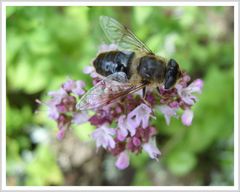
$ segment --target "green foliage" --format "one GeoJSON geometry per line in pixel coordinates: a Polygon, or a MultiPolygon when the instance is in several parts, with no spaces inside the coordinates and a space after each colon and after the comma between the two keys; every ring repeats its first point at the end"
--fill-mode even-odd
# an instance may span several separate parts
{"type": "MultiPolygon", "coordinates": [[[[36,104],[35,99],[45,100],[47,92],[51,90],[56,90],[67,77],[84,80],[89,88],[91,87],[91,78],[82,72],[83,68],[91,63],[97,53],[99,45],[106,40],[100,28],[98,21],[100,15],[107,15],[115,18],[128,26],[156,53],[167,58],[175,58],[183,69],[189,73],[193,79],[200,78],[204,79],[204,88],[198,102],[194,108],[194,118],[192,126],[184,128],[179,119],[171,119],[171,125],[167,126],[163,117],[160,113],[156,113],[157,118],[154,123],[158,129],[157,142],[162,154],[160,158],[161,166],[150,171],[149,165],[159,163],[150,160],[146,153],[131,156],[131,164],[132,172],[131,185],[151,185],[156,184],[156,179],[152,177],[165,172],[171,176],[171,185],[177,184],[194,185],[233,185],[233,143],[234,111],[233,32],[233,10],[229,7],[79,7],[68,7],[7,7],[7,110],[7,171],[8,185],[63,185],[66,181],[66,174],[58,167],[56,155],[48,142],[35,142],[30,134],[40,127],[48,131],[49,137],[54,140],[54,134],[57,129],[55,124],[49,120],[44,111],[46,107],[40,107],[36,104]],[[195,175],[191,181],[185,182],[191,175],[195,175]],[[34,113],[39,109],[40,113],[34,113]],[[30,158],[25,154],[31,154],[30,158]]],[[[81,141],[88,142],[92,139],[88,136],[94,128],[89,123],[72,128],[81,141]]],[[[108,176],[102,171],[102,180],[108,176]]],[[[79,181],[76,185],[81,185],[85,182],[79,181]]],[[[93,177],[89,176],[88,181],[93,177]]]]}
{"type": "Polygon", "coordinates": [[[41,145],[36,151],[36,155],[29,165],[28,164],[26,172],[27,174],[28,180],[26,181],[26,185],[31,185],[29,186],[36,185],[40,186],[45,185],[58,185],[62,183],[63,181],[63,177],[58,166],[55,164],[56,160],[52,152],[50,151],[49,150],[48,146],[41,145]]]}

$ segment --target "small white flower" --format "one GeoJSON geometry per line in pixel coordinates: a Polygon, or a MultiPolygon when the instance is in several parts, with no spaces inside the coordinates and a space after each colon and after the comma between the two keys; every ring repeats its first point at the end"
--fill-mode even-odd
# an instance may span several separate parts
{"type": "Polygon", "coordinates": [[[195,93],[199,93],[200,95],[203,85],[203,81],[200,79],[198,79],[193,82],[187,87],[183,87],[182,85],[178,84],[177,83],[176,87],[178,94],[185,103],[189,105],[193,105],[197,100],[197,97],[192,94],[195,93]]]}
{"type": "Polygon", "coordinates": [[[99,53],[100,53],[112,51],[116,51],[118,47],[116,44],[102,44],[99,48],[98,54],[99,53]]]}
{"type": "Polygon", "coordinates": [[[128,114],[128,119],[132,119],[134,120],[133,124],[134,123],[136,127],[140,126],[141,122],[142,123],[142,127],[145,128],[148,126],[149,122],[150,115],[152,111],[152,109],[145,104],[142,103],[133,110],[128,114]]]}
{"type": "Polygon", "coordinates": [[[114,147],[115,149],[115,142],[113,138],[113,137],[116,133],[116,131],[114,129],[110,128],[107,127],[106,124],[103,125],[95,130],[92,134],[92,138],[96,141],[96,145],[98,149],[101,146],[106,149],[109,147],[113,149],[114,147]]]}
{"type": "Polygon", "coordinates": [[[143,147],[144,151],[145,151],[149,154],[150,158],[154,159],[158,160],[157,159],[161,153],[157,147],[156,144],[156,140],[154,139],[150,139],[148,143],[143,144],[143,147]]]}
{"type": "Polygon", "coordinates": [[[68,96],[65,90],[61,88],[62,89],[60,89],[56,91],[52,91],[47,94],[52,97],[51,98],[48,102],[45,103],[49,106],[53,106],[59,104],[64,97],[68,96]]]}
{"type": "Polygon", "coordinates": [[[186,109],[183,114],[181,118],[183,124],[187,126],[190,126],[192,124],[192,120],[194,115],[192,111],[190,109],[186,109]]]}
{"type": "Polygon", "coordinates": [[[171,117],[175,117],[178,118],[177,113],[177,108],[172,108],[167,105],[161,105],[163,106],[159,106],[158,108],[163,114],[165,118],[167,126],[168,125],[170,124],[171,117]]]}
{"type": "Polygon", "coordinates": [[[124,151],[119,154],[116,162],[115,165],[118,169],[122,170],[128,167],[129,165],[129,159],[128,155],[126,151],[124,151]]]}
{"type": "Polygon", "coordinates": [[[126,118],[126,116],[125,115],[121,115],[118,120],[118,124],[119,130],[120,135],[125,138],[127,135],[129,130],[131,136],[134,136],[136,132],[136,127],[137,127],[134,123],[132,119],[126,118]]]}
{"type": "Polygon", "coordinates": [[[90,74],[95,71],[95,68],[92,66],[87,66],[83,69],[83,73],[88,74],[90,74]]]}
{"type": "Polygon", "coordinates": [[[80,111],[82,112],[77,112],[73,114],[73,116],[72,123],[79,124],[81,124],[87,122],[89,118],[88,113],[85,111],[80,111]]]}

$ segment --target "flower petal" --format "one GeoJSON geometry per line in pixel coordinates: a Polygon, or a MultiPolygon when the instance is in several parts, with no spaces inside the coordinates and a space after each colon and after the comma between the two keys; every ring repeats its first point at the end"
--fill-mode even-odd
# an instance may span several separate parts
{"type": "Polygon", "coordinates": [[[192,120],[194,115],[192,111],[190,109],[186,109],[183,114],[181,118],[183,124],[187,126],[190,126],[192,124],[192,120]]]}
{"type": "Polygon", "coordinates": [[[75,82],[75,86],[72,90],[73,93],[77,95],[82,95],[86,92],[83,90],[83,88],[85,85],[85,83],[83,81],[79,80],[75,82]]]}
{"type": "Polygon", "coordinates": [[[65,129],[60,129],[57,134],[57,138],[58,140],[62,140],[64,138],[65,134],[65,129]]]}
{"type": "Polygon", "coordinates": [[[83,73],[88,74],[90,74],[95,71],[95,70],[93,66],[87,66],[83,69],[83,73]]]}
{"type": "Polygon", "coordinates": [[[80,124],[84,123],[88,121],[89,117],[87,113],[88,112],[77,112],[73,114],[73,116],[72,123],[79,124],[80,124]]]}
{"type": "Polygon", "coordinates": [[[129,165],[129,159],[128,155],[126,151],[121,152],[118,156],[118,158],[115,164],[115,165],[118,169],[122,170],[128,167],[129,165]]]}
{"type": "Polygon", "coordinates": [[[134,136],[136,132],[136,128],[137,126],[133,120],[129,118],[125,118],[127,117],[124,115],[123,115],[119,117],[118,122],[118,126],[120,129],[123,137],[124,135],[126,138],[127,134],[127,131],[129,131],[131,136],[134,136]]]}
{"type": "Polygon", "coordinates": [[[155,159],[157,159],[161,153],[158,148],[157,148],[155,139],[151,139],[148,143],[143,144],[143,149],[149,154],[150,158],[155,159]]]}
{"type": "Polygon", "coordinates": [[[165,118],[167,126],[168,125],[170,124],[171,117],[177,117],[175,118],[179,117],[177,115],[177,108],[172,108],[167,105],[161,105],[163,106],[159,106],[158,108],[163,114],[165,118]]]}
{"type": "Polygon", "coordinates": [[[128,114],[128,118],[129,120],[133,120],[132,125],[136,126],[136,127],[140,126],[141,122],[142,123],[142,127],[145,128],[148,126],[150,115],[152,111],[152,109],[145,104],[142,103],[133,110],[128,114]]]}
{"type": "Polygon", "coordinates": [[[106,149],[109,147],[113,149],[114,147],[115,149],[115,142],[113,138],[113,137],[116,133],[116,131],[114,129],[110,128],[107,127],[106,124],[103,125],[95,130],[92,134],[92,138],[96,141],[96,145],[98,149],[101,146],[106,149]]]}

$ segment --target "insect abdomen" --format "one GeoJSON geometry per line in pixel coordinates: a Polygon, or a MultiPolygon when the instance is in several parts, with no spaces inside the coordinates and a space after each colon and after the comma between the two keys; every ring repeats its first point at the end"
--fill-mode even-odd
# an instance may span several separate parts
{"type": "Polygon", "coordinates": [[[133,52],[125,53],[124,53],[120,51],[109,51],[111,52],[106,52],[99,54],[95,60],[94,60],[93,64],[96,70],[96,72],[100,74],[100,75],[107,76],[117,72],[125,72],[128,76],[129,70],[129,65],[134,54],[133,52]]]}

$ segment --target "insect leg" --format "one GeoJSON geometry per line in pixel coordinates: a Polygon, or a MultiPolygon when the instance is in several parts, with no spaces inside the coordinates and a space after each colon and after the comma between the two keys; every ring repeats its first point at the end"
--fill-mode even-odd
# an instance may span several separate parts
{"type": "Polygon", "coordinates": [[[151,105],[146,99],[146,87],[147,86],[143,87],[142,92],[143,90],[142,95],[142,99],[144,103],[150,107],[151,107],[151,105]]]}
{"type": "Polygon", "coordinates": [[[160,88],[157,86],[156,88],[160,96],[161,96],[160,88]]]}
{"type": "Polygon", "coordinates": [[[143,87],[142,92],[142,96],[144,100],[146,97],[146,87],[143,87]]]}

